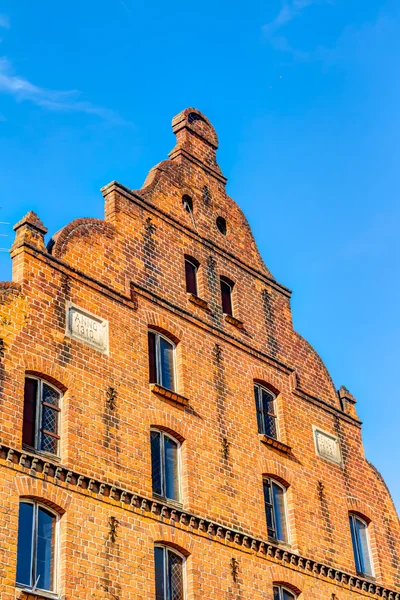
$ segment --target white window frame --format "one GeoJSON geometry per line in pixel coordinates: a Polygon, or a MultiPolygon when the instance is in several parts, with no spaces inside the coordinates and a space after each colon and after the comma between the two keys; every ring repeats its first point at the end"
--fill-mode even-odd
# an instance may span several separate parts
{"type": "MultiPolygon", "coordinates": [[[[182,559],[182,570],[183,590],[183,594],[184,600],[188,599],[187,598],[187,587],[186,564],[186,557],[179,551],[165,544],[160,543],[156,543],[153,548],[162,548],[166,552],[170,552],[176,555],[182,559]]],[[[164,583],[165,591],[168,592],[168,589],[166,584],[168,575],[167,570],[167,565],[168,561],[164,559],[164,583]]]]}
{"type": "MultiPolygon", "coordinates": [[[[264,512],[265,512],[264,486],[265,480],[269,480],[271,484],[271,496],[272,494],[272,485],[273,483],[283,491],[284,512],[285,514],[286,525],[287,541],[284,541],[276,539],[279,544],[288,545],[288,547],[291,543],[290,526],[288,515],[287,498],[287,488],[281,483],[272,477],[268,476],[263,476],[262,482],[263,484],[263,490],[264,512]]],[[[275,508],[272,502],[273,516],[275,524],[275,532],[276,530],[276,525],[275,508]]],[[[267,528],[267,534],[268,532],[268,526],[266,522],[267,528]]],[[[265,518],[266,520],[266,513],[265,518]]]]}
{"type": "MultiPolygon", "coordinates": [[[[34,506],[34,523],[32,533],[32,546],[34,546],[36,536],[37,539],[38,517],[39,508],[42,508],[51,514],[55,517],[55,533],[54,556],[54,565],[53,586],[53,590],[47,590],[40,588],[39,583],[37,588],[35,588],[35,582],[33,582],[33,586],[27,586],[24,584],[16,582],[16,587],[25,591],[25,590],[31,593],[34,588],[41,595],[51,598],[57,598],[59,566],[60,540],[60,515],[54,510],[43,502],[33,500],[29,498],[20,498],[19,506],[22,504],[30,504],[34,506]]],[[[35,552],[32,556],[32,563],[36,560],[35,552]]],[[[20,523],[18,523],[18,536],[19,532],[20,523]]],[[[31,565],[31,574],[33,569],[33,563],[31,565]]],[[[17,549],[17,560],[18,558],[18,547],[17,549]]]]}
{"type": "Polygon", "coordinates": [[[273,584],[273,588],[278,588],[279,590],[279,592],[280,600],[283,600],[283,592],[286,592],[290,594],[294,599],[295,600],[297,600],[298,596],[294,591],[283,585],[273,584]]]}
{"type": "Polygon", "coordinates": [[[154,496],[165,499],[170,503],[174,503],[182,506],[182,481],[181,476],[182,472],[181,465],[181,448],[182,444],[177,438],[161,429],[159,429],[156,427],[151,427],[150,432],[158,432],[161,436],[161,481],[161,487],[163,491],[165,488],[165,464],[164,441],[164,437],[167,437],[177,444],[177,460],[178,482],[178,487],[179,499],[177,500],[169,498],[167,496],[158,494],[153,492],[154,496]]]}
{"type": "MultiPolygon", "coordinates": [[[[359,573],[366,577],[370,577],[374,578],[375,576],[374,566],[372,558],[371,547],[370,542],[369,523],[365,519],[354,513],[350,512],[348,517],[353,520],[357,520],[365,526],[367,543],[368,557],[371,568],[371,573],[359,573]]],[[[350,530],[351,539],[353,548],[353,552],[355,550],[353,542],[353,538],[350,530]]],[[[355,563],[355,565],[357,571],[357,566],[355,563]]],[[[356,550],[359,550],[358,546],[356,550]]]]}
{"type": "Polygon", "coordinates": [[[52,457],[60,457],[61,441],[62,438],[61,433],[61,427],[62,425],[61,416],[63,408],[63,392],[53,384],[49,383],[46,379],[27,373],[24,380],[29,379],[36,380],[38,383],[36,395],[35,413],[36,411],[35,419],[34,448],[35,452],[52,457]],[[44,384],[53,389],[59,394],[59,410],[55,411],[58,415],[57,426],[59,439],[57,441],[57,452],[55,453],[40,449],[40,441],[42,418],[42,405],[41,407],[42,390],[43,384],[44,384]]]}
{"type": "MultiPolygon", "coordinates": [[[[148,333],[154,334],[155,338],[155,352],[156,378],[157,380],[161,379],[162,370],[161,365],[160,338],[164,339],[172,346],[173,350],[173,365],[174,387],[175,388],[169,391],[177,392],[177,377],[176,354],[176,345],[170,338],[156,330],[148,329],[148,333]]],[[[157,381],[157,385],[159,385],[168,389],[161,381],[157,381]]]]}
{"type": "MultiPolygon", "coordinates": [[[[279,421],[277,411],[277,396],[266,386],[256,381],[253,381],[253,389],[257,387],[259,389],[263,389],[269,394],[273,397],[273,405],[275,413],[275,422],[276,434],[276,438],[271,438],[280,441],[280,432],[279,421]]],[[[265,435],[269,437],[264,431],[261,435],[265,435]]],[[[258,417],[257,419],[257,428],[258,426],[258,417]]],[[[257,407],[256,408],[256,412],[258,412],[257,407]]],[[[264,427],[264,420],[263,425],[264,427]]]]}

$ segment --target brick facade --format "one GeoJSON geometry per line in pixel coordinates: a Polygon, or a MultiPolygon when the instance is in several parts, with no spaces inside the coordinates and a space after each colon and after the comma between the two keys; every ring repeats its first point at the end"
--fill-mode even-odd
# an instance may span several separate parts
{"type": "Polygon", "coordinates": [[[23,591],[16,586],[18,511],[20,498],[32,498],[52,507],[60,516],[56,598],[72,600],[95,598],[149,600],[155,598],[153,546],[158,542],[177,549],[186,557],[186,599],[273,600],[273,583],[284,584],[303,600],[338,600],[369,598],[400,599],[400,524],[390,494],[379,472],[365,459],[354,397],[344,388],[336,391],[324,363],[311,346],[293,329],[289,290],[277,282],[263,263],[244,215],[225,190],[226,180],[216,161],[217,135],[208,120],[195,109],[187,109],[172,120],[177,142],[169,157],[151,170],[141,190],[133,191],[114,181],[102,189],[105,202],[105,220],[77,219],[55,234],[46,249],[43,237],[47,230],[36,215],[31,212],[15,226],[16,236],[12,249],[13,283],[0,283],[1,395],[0,442],[0,587],[2,600],[45,598],[46,594],[23,591]],[[25,379],[28,374],[47,380],[62,392],[59,458],[33,452],[21,444],[25,379]],[[170,433],[181,442],[181,505],[153,498],[149,434],[151,426],[170,433]],[[176,394],[149,384],[148,328],[163,333],[176,344],[176,394]],[[285,486],[290,544],[284,545],[268,540],[263,495],[263,476],[271,477],[285,486]],[[102,351],[67,334],[66,313],[71,305],[108,322],[108,344],[102,351]],[[258,434],[253,388],[258,381],[276,395],[279,444],[258,434]],[[356,574],[349,524],[349,513],[360,515],[367,522],[374,575],[371,579],[356,574]],[[339,440],[341,460],[337,463],[316,455],[315,427],[339,440]],[[198,260],[198,298],[186,294],[184,255],[198,260]],[[220,276],[233,281],[233,320],[221,313],[220,276]],[[193,213],[186,211],[181,200],[185,194],[193,200],[193,213]],[[226,220],[225,235],[215,226],[218,215],[226,220]],[[115,539],[110,533],[110,517],[116,518],[115,539]]]}

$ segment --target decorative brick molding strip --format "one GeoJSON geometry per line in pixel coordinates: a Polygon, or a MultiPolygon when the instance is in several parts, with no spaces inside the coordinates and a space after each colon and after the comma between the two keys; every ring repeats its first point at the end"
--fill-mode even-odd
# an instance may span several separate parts
{"type": "Polygon", "coordinates": [[[32,476],[43,475],[55,485],[66,483],[70,488],[74,486],[81,492],[87,493],[106,501],[120,502],[123,508],[134,510],[158,520],[167,521],[173,526],[186,527],[189,532],[204,536],[217,542],[233,544],[241,550],[257,553],[266,559],[300,571],[344,587],[348,587],[356,591],[388,600],[400,600],[400,591],[392,590],[370,580],[340,570],[299,555],[291,550],[270,542],[258,539],[248,534],[187,512],[177,506],[158,500],[147,498],[111,484],[102,482],[50,462],[42,457],[0,445],[0,460],[4,461],[5,465],[18,471],[27,472],[32,476]]]}

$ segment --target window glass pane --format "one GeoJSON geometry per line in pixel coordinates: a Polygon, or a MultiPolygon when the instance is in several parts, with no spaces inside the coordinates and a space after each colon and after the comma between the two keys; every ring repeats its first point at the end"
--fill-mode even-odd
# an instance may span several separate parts
{"type": "Polygon", "coordinates": [[[372,569],[370,560],[368,543],[367,532],[367,525],[358,519],[355,519],[355,526],[356,528],[358,545],[360,557],[360,572],[368,575],[372,575],[372,569]]]}
{"type": "Polygon", "coordinates": [[[272,505],[271,496],[271,488],[269,480],[264,480],[263,484],[264,494],[264,501],[267,503],[272,505]]]}
{"type": "Polygon", "coordinates": [[[36,410],[36,402],[38,381],[27,377],[25,380],[24,400],[23,423],[23,443],[33,447],[35,446],[35,432],[36,410]]]}
{"type": "Polygon", "coordinates": [[[274,439],[277,439],[276,423],[276,418],[269,415],[264,415],[264,426],[265,434],[270,437],[274,439]]]}
{"type": "Polygon", "coordinates": [[[160,433],[155,431],[151,431],[151,448],[152,470],[152,486],[153,492],[162,495],[162,489],[161,466],[161,437],[160,433]]]}
{"type": "Polygon", "coordinates": [[[172,552],[168,551],[168,600],[184,600],[183,581],[183,575],[182,560],[179,556],[172,552]]]}
{"type": "Polygon", "coordinates": [[[295,600],[295,595],[288,591],[284,589],[283,592],[283,600],[295,600]]]}
{"type": "Polygon", "coordinates": [[[260,388],[258,385],[254,385],[254,393],[256,408],[257,414],[257,418],[258,432],[260,433],[264,433],[263,420],[262,408],[260,402],[260,388]]]}
{"type": "Polygon", "coordinates": [[[185,259],[185,264],[186,286],[187,293],[191,293],[197,296],[197,267],[191,262],[185,259]]]}
{"type": "Polygon", "coordinates": [[[148,336],[148,340],[149,362],[149,383],[157,383],[156,362],[156,351],[155,334],[149,331],[148,336]]]}
{"type": "Polygon", "coordinates": [[[350,525],[352,541],[354,557],[355,564],[357,572],[362,572],[362,567],[360,563],[358,544],[357,536],[355,526],[355,518],[352,516],[350,516],[350,525]]]}
{"type": "Polygon", "coordinates": [[[36,566],[36,581],[39,576],[37,588],[52,591],[53,590],[54,574],[55,533],[55,525],[56,521],[55,516],[39,506],[38,511],[37,549],[36,566]]]}
{"type": "Polygon", "coordinates": [[[223,313],[231,315],[234,313],[232,313],[231,290],[231,286],[223,280],[221,280],[221,287],[222,305],[223,313]]]}
{"type": "Polygon", "coordinates": [[[161,373],[161,382],[160,382],[162,386],[171,390],[175,390],[174,373],[174,349],[173,345],[163,338],[160,337],[160,351],[161,373]]]}
{"type": "Polygon", "coordinates": [[[57,453],[58,443],[58,439],[49,435],[43,432],[47,431],[57,435],[58,429],[58,423],[59,413],[48,406],[42,405],[42,421],[40,445],[41,450],[55,454],[57,453]]]}
{"type": "Polygon", "coordinates": [[[167,498],[179,501],[179,485],[178,462],[178,445],[174,441],[167,437],[164,437],[164,447],[165,457],[164,461],[165,469],[165,493],[167,498]]]}
{"type": "Polygon", "coordinates": [[[274,586],[273,589],[274,596],[274,600],[281,600],[280,595],[280,588],[276,586],[274,586]]]}
{"type": "Polygon", "coordinates": [[[56,407],[57,409],[59,406],[59,402],[60,394],[58,391],[43,383],[42,386],[42,401],[52,405],[56,407]]]}
{"type": "Polygon", "coordinates": [[[164,564],[164,557],[165,553],[164,548],[159,547],[155,547],[154,551],[155,571],[156,596],[156,600],[165,600],[165,590],[164,571],[165,573],[164,564]]]}
{"type": "Polygon", "coordinates": [[[34,508],[33,504],[21,502],[19,509],[18,543],[17,558],[17,572],[16,579],[17,583],[26,585],[27,586],[32,586],[32,548],[33,528],[34,508]]]}
{"type": "Polygon", "coordinates": [[[284,493],[282,489],[274,483],[272,483],[273,500],[276,534],[277,539],[284,542],[287,542],[287,529],[285,509],[284,498],[284,493]]]}

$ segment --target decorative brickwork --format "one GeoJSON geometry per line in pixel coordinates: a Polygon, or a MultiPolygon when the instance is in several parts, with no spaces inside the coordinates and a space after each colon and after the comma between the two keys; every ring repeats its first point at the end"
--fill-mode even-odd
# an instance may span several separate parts
{"type": "Polygon", "coordinates": [[[124,600],[155,600],[154,544],[178,551],[185,562],[186,600],[273,600],[273,584],[285,586],[302,600],[360,600],[367,597],[400,600],[400,525],[390,494],[379,472],[365,459],[355,399],[343,385],[337,392],[320,356],[293,328],[289,290],[277,281],[263,262],[243,213],[225,191],[226,180],[215,158],[219,140],[208,118],[190,107],[172,120],[177,143],[167,159],[151,169],[142,189],[133,191],[114,181],[103,188],[105,219],[77,219],[53,236],[46,250],[43,237],[47,229],[33,212],[16,225],[16,239],[12,249],[13,283],[0,283],[0,566],[1,600],[37,598],[124,600]],[[55,554],[56,593],[16,586],[19,500],[35,501],[59,515],[57,550],[55,554]],[[58,457],[23,444],[24,383],[26,375],[37,377],[61,391],[58,457]],[[179,454],[180,495],[169,501],[154,490],[150,430],[155,428],[174,438],[179,454]],[[268,537],[263,480],[275,482],[285,497],[286,543],[268,537]],[[161,333],[175,345],[174,356],[155,354],[166,373],[174,372],[174,390],[150,376],[148,329],[161,333]],[[373,575],[356,572],[348,515],[357,515],[367,526],[373,575]],[[254,392],[255,382],[274,393],[277,438],[259,434],[254,392]],[[198,297],[186,293],[184,256],[195,258],[198,297]],[[227,317],[222,310],[220,276],[232,282],[232,316],[227,317]],[[184,194],[191,198],[190,211],[181,202],[184,194]],[[327,436],[317,446],[315,430],[327,436]]]}

